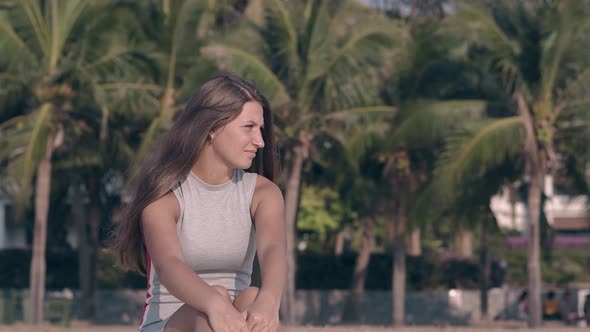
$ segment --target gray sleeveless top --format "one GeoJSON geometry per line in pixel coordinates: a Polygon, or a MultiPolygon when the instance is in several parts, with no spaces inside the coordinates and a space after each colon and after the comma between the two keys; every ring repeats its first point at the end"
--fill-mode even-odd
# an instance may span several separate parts
{"type": "MultiPolygon", "coordinates": [[[[185,262],[196,273],[209,285],[219,285],[227,288],[232,299],[242,290],[250,285],[253,262],[256,250],[255,231],[251,217],[250,207],[256,184],[257,174],[236,170],[231,180],[219,185],[212,185],[204,182],[192,172],[172,190],[180,205],[180,215],[177,224],[177,232],[185,262]]],[[[167,319],[182,303],[162,285],[148,256],[148,292],[142,322],[142,326],[167,319]],[[167,303],[176,304],[172,306],[163,305],[167,303]]]]}

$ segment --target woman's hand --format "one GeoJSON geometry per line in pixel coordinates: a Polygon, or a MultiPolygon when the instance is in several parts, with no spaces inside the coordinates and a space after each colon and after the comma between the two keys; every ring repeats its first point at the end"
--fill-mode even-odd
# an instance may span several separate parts
{"type": "Polygon", "coordinates": [[[207,315],[209,324],[214,332],[247,332],[249,331],[246,319],[246,313],[241,313],[229,302],[223,299],[212,306],[207,315]]]}
{"type": "Polygon", "coordinates": [[[248,308],[245,313],[247,316],[247,320],[248,332],[277,332],[279,328],[279,304],[270,297],[265,297],[263,293],[259,293],[255,300],[248,308]]]}

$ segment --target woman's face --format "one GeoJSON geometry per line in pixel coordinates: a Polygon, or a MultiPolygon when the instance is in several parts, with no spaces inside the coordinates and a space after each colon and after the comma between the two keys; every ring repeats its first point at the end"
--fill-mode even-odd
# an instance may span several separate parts
{"type": "Polygon", "coordinates": [[[244,105],[240,114],[234,119],[225,125],[211,132],[213,150],[219,159],[231,168],[246,169],[250,167],[258,149],[263,148],[264,144],[261,130],[264,126],[263,109],[259,103],[255,102],[247,102],[244,105]]]}

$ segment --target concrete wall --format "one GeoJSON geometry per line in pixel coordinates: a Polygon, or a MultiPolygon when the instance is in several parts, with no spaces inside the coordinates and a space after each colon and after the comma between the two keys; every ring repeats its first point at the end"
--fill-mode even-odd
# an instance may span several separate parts
{"type": "MultiPolygon", "coordinates": [[[[406,295],[405,308],[405,322],[409,325],[467,325],[480,319],[480,300],[478,291],[466,291],[452,290],[450,291],[409,292],[406,295]]],[[[316,325],[340,323],[348,292],[339,290],[327,291],[307,291],[299,290],[297,294],[296,316],[299,322],[316,325]]],[[[361,305],[361,323],[371,325],[387,325],[391,323],[392,317],[392,297],[389,291],[367,291],[361,305]]],[[[489,317],[497,316],[508,304],[515,301],[519,291],[514,291],[498,289],[493,289],[488,292],[489,300],[489,317]]]]}

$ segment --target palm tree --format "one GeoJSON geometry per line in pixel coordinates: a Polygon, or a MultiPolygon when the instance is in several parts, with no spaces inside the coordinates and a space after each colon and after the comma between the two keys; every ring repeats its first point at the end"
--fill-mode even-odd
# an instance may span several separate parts
{"type": "MultiPolygon", "coordinates": [[[[507,6],[495,5],[491,11],[474,5],[464,5],[457,15],[449,17],[449,29],[465,38],[481,57],[496,71],[502,73],[504,85],[513,100],[514,116],[497,119],[486,124],[474,135],[453,163],[453,174],[458,177],[468,174],[475,174],[499,164],[507,158],[515,159],[522,158],[524,166],[524,179],[527,183],[528,247],[528,260],[530,327],[538,327],[541,323],[541,287],[539,235],[539,224],[544,176],[560,168],[560,154],[565,154],[566,150],[558,151],[560,141],[588,125],[587,109],[590,101],[582,88],[590,79],[587,55],[582,55],[590,44],[588,36],[590,21],[586,18],[589,2],[563,0],[538,4],[531,8],[522,4],[507,6]],[[520,146],[513,142],[521,142],[520,146]]],[[[587,136],[587,131],[581,131],[580,140],[587,136]]]]}
{"type": "Polygon", "coordinates": [[[27,100],[22,109],[0,125],[0,130],[6,139],[1,152],[8,173],[17,185],[17,201],[22,208],[29,200],[32,179],[35,178],[34,193],[34,203],[35,221],[30,279],[32,323],[37,324],[42,321],[45,286],[45,251],[53,155],[68,141],[71,133],[84,129],[86,125],[84,110],[76,107],[88,95],[92,95],[93,80],[104,81],[109,72],[124,73],[133,68],[131,52],[134,43],[128,40],[125,25],[128,17],[117,10],[117,6],[110,1],[94,2],[77,0],[67,1],[60,0],[42,1],[26,0],[4,6],[0,16],[0,44],[4,46],[0,60],[0,79],[22,87],[21,91],[27,100]]]}
{"type": "Polygon", "coordinates": [[[303,164],[310,158],[310,148],[318,134],[329,129],[331,125],[376,112],[380,114],[392,112],[390,107],[374,107],[380,104],[378,96],[377,64],[381,63],[383,52],[393,46],[393,42],[401,35],[399,27],[383,17],[354,1],[335,2],[315,0],[288,3],[278,0],[252,1],[252,7],[247,10],[250,20],[240,31],[232,31],[225,40],[211,44],[203,49],[203,53],[214,59],[222,69],[229,69],[255,81],[263,92],[268,96],[275,111],[280,147],[284,150],[285,174],[285,198],[286,204],[288,281],[282,307],[284,319],[290,323],[294,322],[295,261],[296,219],[303,164]]]}
{"type": "MultiPolygon", "coordinates": [[[[459,185],[453,177],[452,170],[453,161],[462,151],[464,144],[468,143],[471,136],[465,132],[451,133],[446,152],[444,156],[440,158],[436,169],[437,179],[430,184],[428,202],[422,202],[430,207],[434,201],[439,208],[435,211],[430,212],[432,218],[447,217],[460,222],[455,222],[460,227],[471,230],[479,230],[479,235],[480,289],[480,310],[482,320],[489,319],[488,310],[488,292],[491,269],[489,254],[489,235],[498,229],[489,206],[492,196],[501,191],[503,187],[514,182],[522,172],[522,168],[513,164],[511,160],[506,160],[495,168],[488,169],[485,173],[480,176],[462,178],[459,185]]],[[[481,124],[474,127],[472,123],[464,127],[472,127],[468,131],[472,134],[481,128],[481,124]]]]}
{"type": "Polygon", "coordinates": [[[135,96],[129,95],[131,102],[139,97],[149,102],[148,110],[153,113],[148,127],[143,134],[131,168],[129,180],[133,179],[146,153],[156,137],[164,130],[170,127],[174,115],[183,105],[182,101],[189,95],[196,86],[213,73],[215,67],[205,58],[199,56],[198,50],[205,40],[212,38],[214,29],[222,29],[217,20],[227,19],[239,13],[235,10],[237,0],[211,1],[189,0],[174,0],[170,1],[153,0],[145,2],[132,3],[133,10],[136,14],[142,34],[143,46],[138,50],[151,65],[143,69],[141,80],[100,85],[105,92],[121,91],[134,92],[135,96]]]}
{"type": "MultiPolygon", "coordinates": [[[[135,109],[118,100],[123,97],[128,101],[131,97],[127,94],[123,96],[115,92],[106,94],[109,98],[97,99],[101,104],[95,107],[81,106],[86,108],[86,112],[90,114],[94,112],[97,116],[89,117],[88,128],[74,137],[63,147],[63,151],[53,161],[56,176],[61,179],[62,185],[67,185],[70,189],[69,195],[65,195],[61,201],[69,199],[72,215],[77,227],[79,278],[81,302],[79,313],[79,319],[94,320],[96,312],[97,268],[97,256],[101,246],[101,234],[100,230],[104,220],[108,220],[112,215],[112,201],[117,200],[116,205],[120,205],[123,178],[128,166],[135,156],[134,148],[139,140],[139,129],[147,127],[145,120],[141,121],[141,117],[135,109]],[[102,114],[108,114],[108,119],[104,122],[99,109],[103,109],[102,114]],[[139,125],[143,122],[144,126],[139,125]]],[[[149,102],[136,97],[134,105],[140,109],[149,108],[149,102]]],[[[95,90],[101,89],[99,84],[95,90]]],[[[91,104],[90,100],[86,105],[91,104]]]]}
{"type": "Polygon", "coordinates": [[[389,203],[389,225],[391,232],[393,267],[392,275],[393,325],[403,325],[405,313],[406,263],[406,240],[410,231],[418,230],[434,218],[416,213],[416,210],[431,210],[432,205],[425,207],[416,207],[418,198],[426,185],[433,181],[434,162],[442,149],[446,136],[458,128],[462,121],[480,118],[486,114],[487,103],[484,98],[489,97],[478,91],[480,82],[470,73],[471,69],[464,61],[453,56],[453,51],[457,41],[451,36],[438,33],[441,23],[440,19],[429,17],[416,17],[412,19],[398,69],[384,87],[388,102],[398,104],[399,111],[391,123],[390,130],[382,145],[381,154],[387,162],[385,177],[391,185],[388,191],[389,203]],[[447,79],[452,72],[453,80],[447,79]]]}
{"type": "Polygon", "coordinates": [[[390,120],[394,115],[393,111],[388,118],[383,118],[384,121],[366,123],[339,130],[332,130],[328,137],[321,135],[327,141],[315,148],[325,147],[321,153],[316,153],[317,157],[314,161],[324,165],[326,169],[320,176],[322,181],[339,190],[342,204],[349,209],[348,218],[343,218],[344,224],[339,231],[343,233],[355,227],[360,235],[360,243],[355,261],[350,289],[342,315],[342,321],[357,322],[361,319],[361,306],[364,295],[364,287],[366,279],[377,227],[377,222],[382,213],[383,206],[387,199],[383,170],[383,162],[379,160],[380,156],[380,146],[390,127],[390,120]],[[330,173],[330,169],[338,169],[338,172],[330,173]]]}

